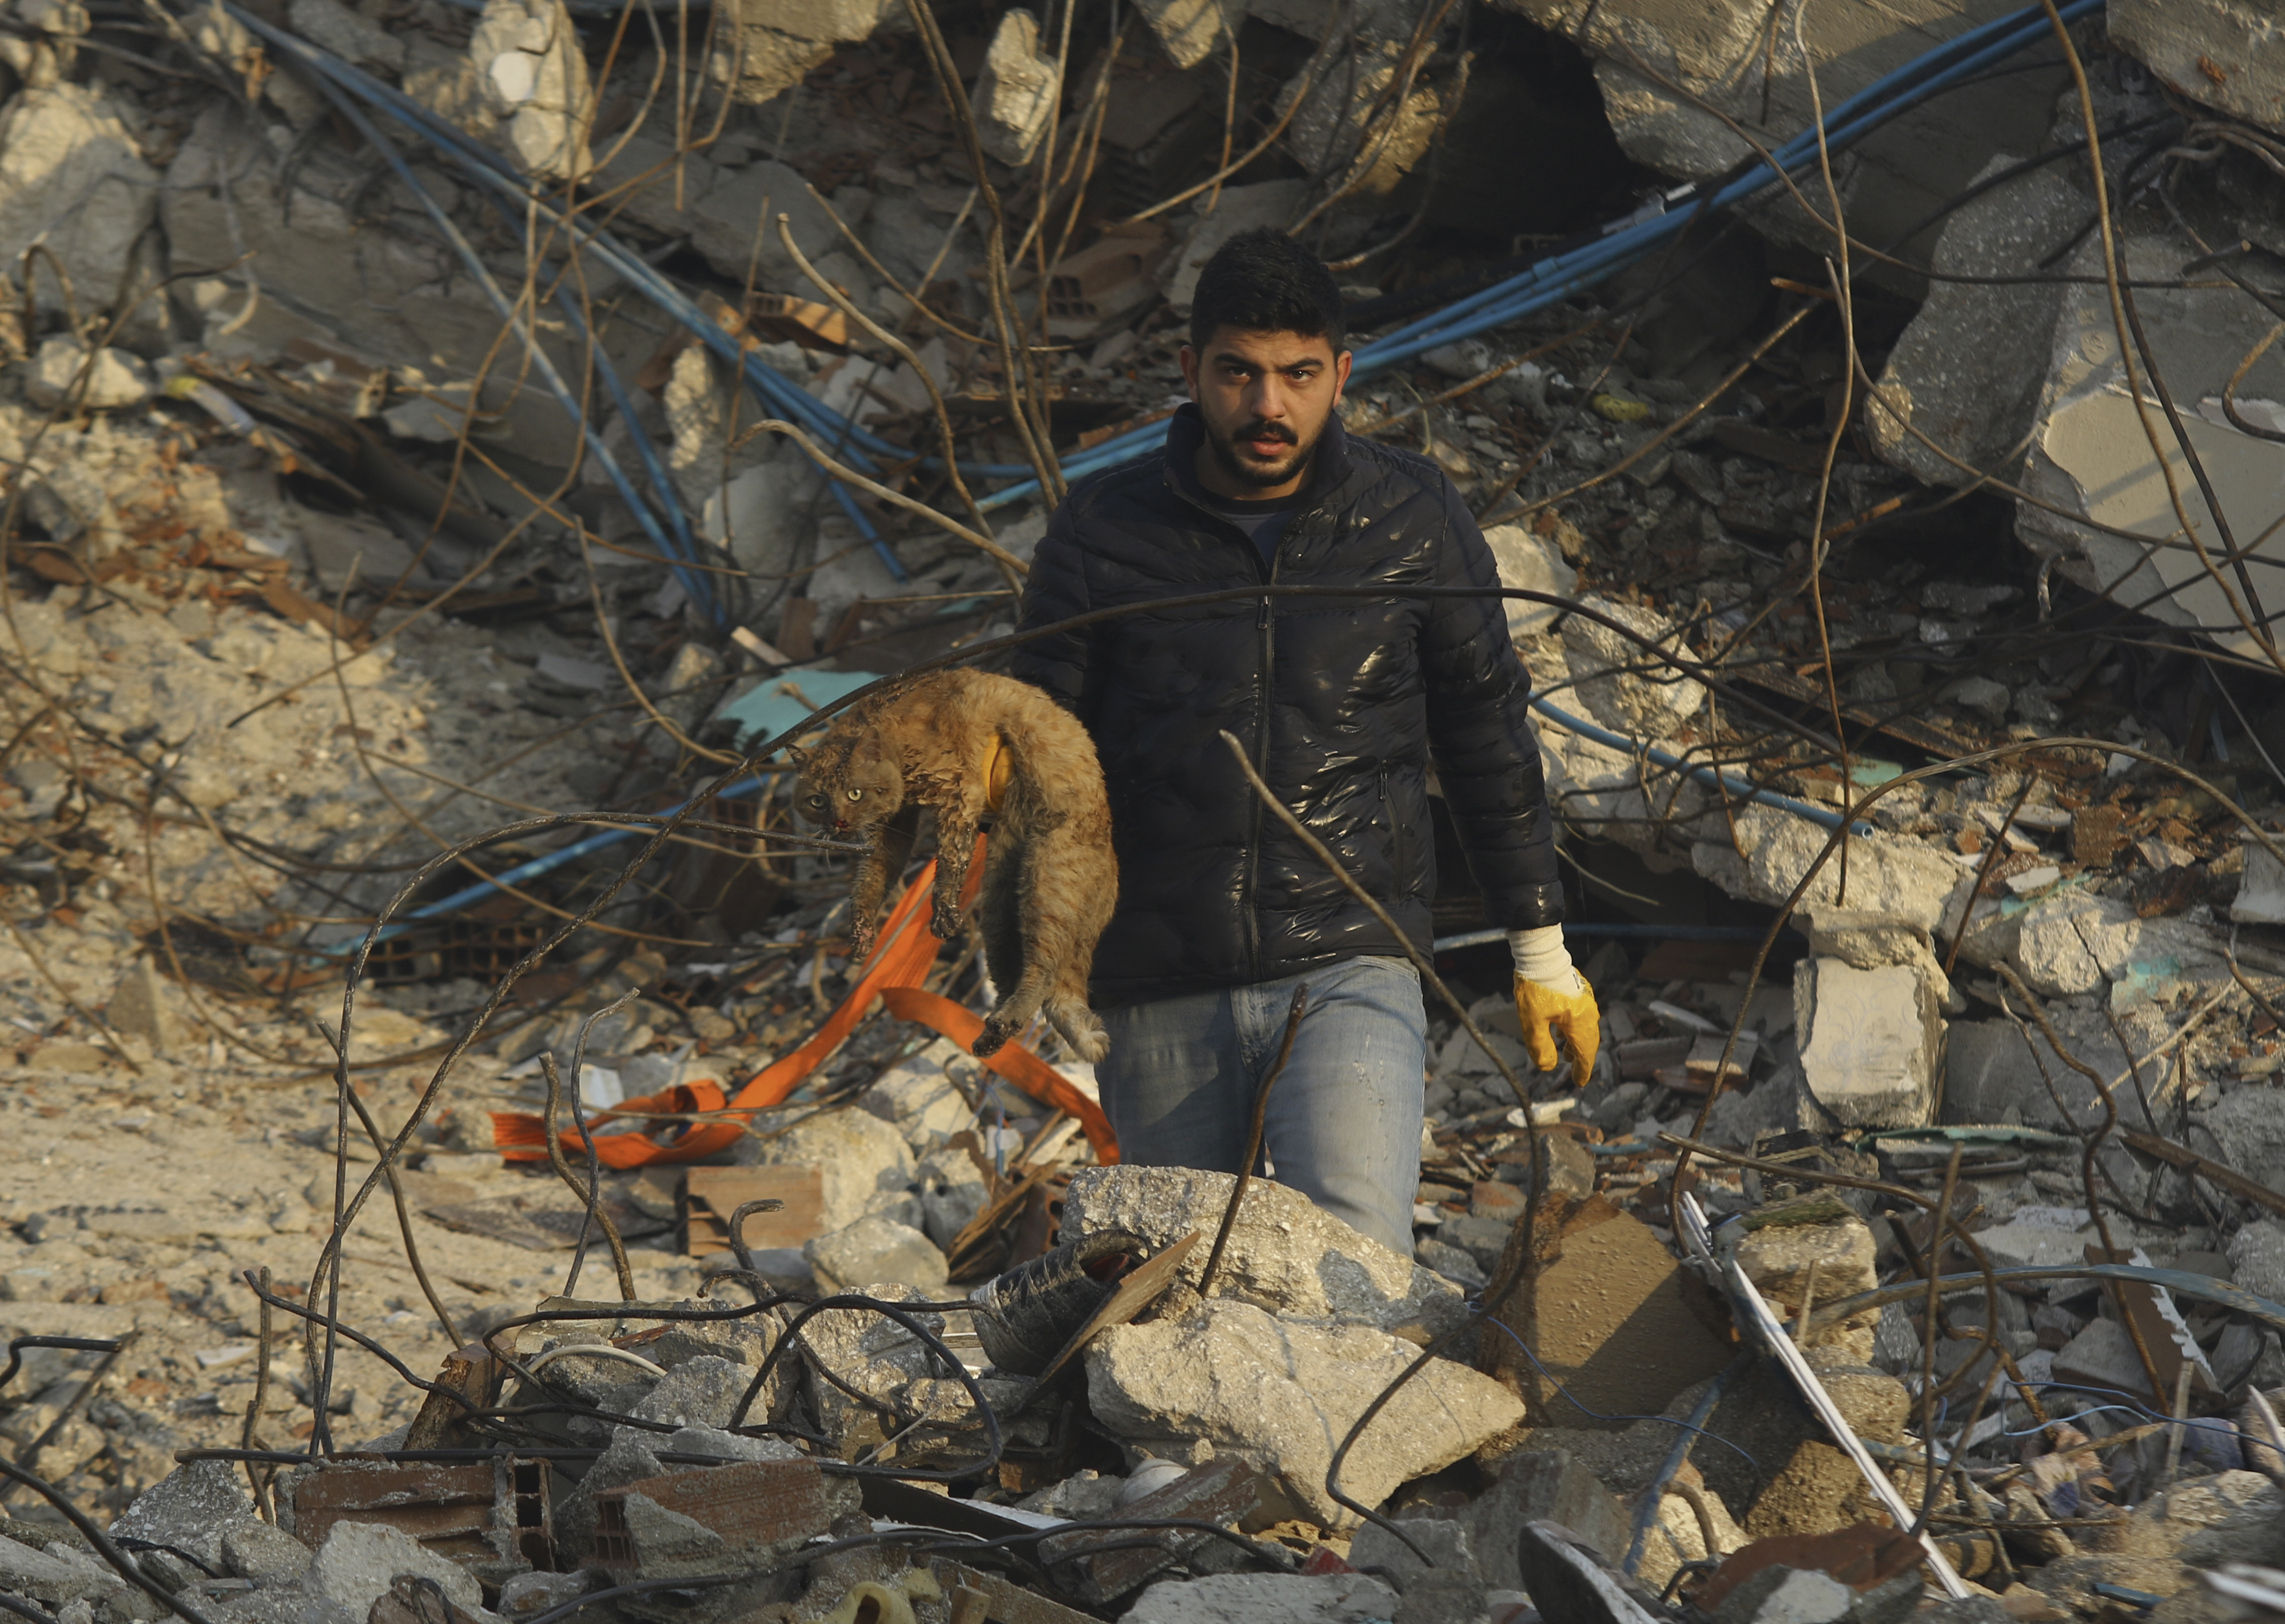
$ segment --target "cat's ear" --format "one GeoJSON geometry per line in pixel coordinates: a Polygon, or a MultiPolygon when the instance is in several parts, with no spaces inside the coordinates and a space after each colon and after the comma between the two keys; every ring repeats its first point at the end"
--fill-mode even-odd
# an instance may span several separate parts
{"type": "Polygon", "coordinates": [[[809,762],[810,753],[797,743],[789,742],[782,747],[781,753],[791,765],[798,772],[806,770],[809,762]]]}

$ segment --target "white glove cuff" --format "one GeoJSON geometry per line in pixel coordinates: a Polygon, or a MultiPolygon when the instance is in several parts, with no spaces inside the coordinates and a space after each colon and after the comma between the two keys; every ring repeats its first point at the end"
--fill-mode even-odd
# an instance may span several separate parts
{"type": "Polygon", "coordinates": [[[1567,948],[1561,925],[1509,931],[1507,937],[1516,975],[1520,978],[1559,990],[1574,991],[1579,978],[1567,948]]]}

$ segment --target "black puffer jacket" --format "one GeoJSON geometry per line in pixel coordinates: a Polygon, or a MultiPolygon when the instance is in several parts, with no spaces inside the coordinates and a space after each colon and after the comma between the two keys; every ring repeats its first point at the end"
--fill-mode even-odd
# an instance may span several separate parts
{"type": "MultiPolygon", "coordinates": [[[[1422,946],[1430,939],[1436,867],[1426,801],[1431,756],[1492,923],[1514,930],[1559,922],[1562,903],[1539,749],[1527,714],[1528,684],[1497,598],[1284,598],[1125,616],[1023,646],[1012,669],[1072,708],[1094,737],[1108,784],[1119,867],[1119,904],[1095,959],[1095,996],[1109,1006],[1205,987],[1268,981],[1359,954],[1402,954],[1386,930],[1258,801],[1218,735],[1225,728],[1243,741],[1268,785],[1422,946]]],[[[1204,507],[1192,468],[1203,431],[1194,406],[1173,418],[1166,451],[1085,479],[1052,516],[1022,601],[1024,630],[1109,607],[1260,584],[1496,587],[1497,571],[1488,545],[1450,483],[1426,459],[1326,430],[1316,456],[1308,500],[1286,527],[1272,568],[1245,535],[1204,507]]]]}

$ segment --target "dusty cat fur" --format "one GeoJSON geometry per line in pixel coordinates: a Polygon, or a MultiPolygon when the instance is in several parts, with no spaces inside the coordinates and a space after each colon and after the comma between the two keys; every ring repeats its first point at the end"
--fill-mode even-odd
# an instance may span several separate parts
{"type": "Polygon", "coordinates": [[[1117,874],[1105,787],[1091,741],[1079,722],[1032,685],[993,673],[950,669],[928,674],[853,707],[834,720],[825,741],[803,757],[796,804],[810,820],[860,835],[868,846],[852,877],[852,956],[860,961],[874,946],[887,888],[909,859],[923,806],[936,811],[939,835],[930,929],[949,939],[963,927],[960,900],[987,801],[987,766],[995,738],[1010,758],[1007,786],[990,839],[978,902],[987,965],[1001,994],[972,1049],[980,1057],[995,1052],[1043,1011],[1077,1054],[1092,1063],[1107,1054],[1108,1035],[1087,1000],[1093,953],[1116,903],[1117,874]]]}

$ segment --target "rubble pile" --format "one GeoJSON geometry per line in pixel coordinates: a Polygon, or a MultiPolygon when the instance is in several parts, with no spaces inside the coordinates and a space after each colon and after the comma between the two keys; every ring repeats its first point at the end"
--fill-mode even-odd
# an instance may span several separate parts
{"type": "Polygon", "coordinates": [[[2285,1618],[2285,672],[2273,632],[2285,365],[2275,343],[2285,129],[2274,43],[2244,6],[1582,4],[727,4],[681,13],[574,0],[12,0],[0,16],[0,1011],[10,1029],[0,1203],[0,1607],[49,1624],[861,1620],[2113,1620],[2285,1618]],[[1560,820],[1568,938],[1605,1020],[1592,1072],[1537,1071],[1441,800],[1430,1063],[1410,1256],[1355,1233],[1275,1178],[1120,1165],[1086,1063],[1045,1031],[982,1063],[967,1047],[993,992],[978,940],[910,932],[852,957],[845,846],[795,821],[782,745],[883,676],[1000,645],[1062,482],[1151,447],[1184,392],[1177,361],[1200,268],[1235,231],[1290,230],[1342,279],[1357,360],[1343,420],[1449,475],[1495,553],[1560,820]]]}

